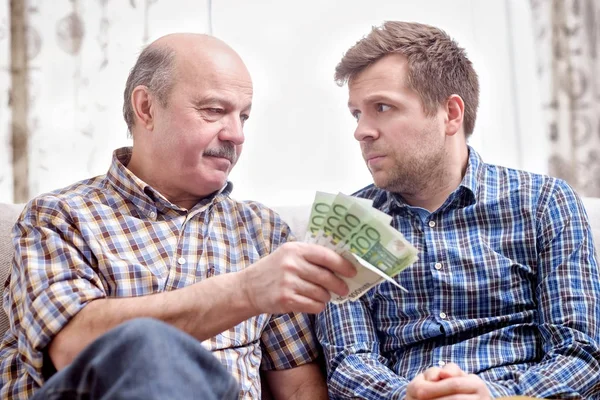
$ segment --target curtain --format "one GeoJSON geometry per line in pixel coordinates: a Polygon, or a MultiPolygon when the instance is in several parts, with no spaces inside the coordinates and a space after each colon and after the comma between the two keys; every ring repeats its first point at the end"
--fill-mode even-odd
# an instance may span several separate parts
{"type": "Polygon", "coordinates": [[[600,0],[531,0],[535,41],[537,45],[538,71],[541,87],[543,113],[550,154],[549,159],[549,174],[564,179],[576,189],[580,195],[600,197],[600,0]]]}
{"type": "Polygon", "coordinates": [[[142,47],[163,34],[180,31],[207,32],[207,2],[195,0],[57,0],[0,0],[0,202],[25,202],[34,196],[72,183],[78,180],[105,173],[109,165],[114,148],[130,144],[122,116],[123,92],[127,75],[142,47]],[[21,42],[11,45],[19,37],[21,42]]]}

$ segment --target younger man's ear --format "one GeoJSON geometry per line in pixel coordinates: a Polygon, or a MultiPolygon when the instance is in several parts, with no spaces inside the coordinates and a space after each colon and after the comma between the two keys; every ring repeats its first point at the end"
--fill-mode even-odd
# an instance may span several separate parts
{"type": "Polygon", "coordinates": [[[446,135],[451,136],[455,134],[459,131],[462,126],[464,115],[464,102],[459,95],[453,94],[447,99],[446,104],[446,118],[445,122],[446,128],[446,135]]]}
{"type": "Polygon", "coordinates": [[[152,130],[154,125],[153,120],[153,97],[146,86],[140,85],[135,87],[132,93],[131,101],[137,124],[144,127],[148,130],[152,130]]]}

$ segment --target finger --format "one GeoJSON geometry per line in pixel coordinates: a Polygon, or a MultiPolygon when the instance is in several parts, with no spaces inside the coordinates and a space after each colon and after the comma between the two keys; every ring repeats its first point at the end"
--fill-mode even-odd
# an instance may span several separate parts
{"type": "Polygon", "coordinates": [[[424,373],[420,373],[408,383],[407,387],[406,398],[409,399],[417,399],[418,397],[419,389],[424,381],[425,383],[424,373]]]}
{"type": "Polygon", "coordinates": [[[296,312],[312,314],[317,314],[323,311],[326,306],[326,302],[320,302],[304,296],[296,294],[291,297],[285,307],[292,312],[296,312]]]}
{"type": "Polygon", "coordinates": [[[304,243],[303,250],[304,250],[302,254],[305,259],[313,264],[326,268],[334,273],[347,277],[354,277],[356,274],[356,270],[352,263],[345,259],[334,251],[330,249],[320,245],[304,243]]]}
{"type": "MultiPolygon", "coordinates": [[[[437,400],[434,389],[436,385],[439,385],[439,381],[431,381],[427,380],[425,372],[418,375],[408,384],[407,388],[406,399],[423,400],[437,400]]],[[[435,370],[433,371],[429,371],[428,375],[435,374],[435,370]]]]}
{"type": "Polygon", "coordinates": [[[329,291],[318,285],[308,281],[302,279],[298,279],[296,291],[297,294],[320,303],[327,304],[331,298],[329,291]]]}
{"type": "Polygon", "coordinates": [[[328,292],[330,291],[341,296],[347,295],[349,291],[347,284],[339,277],[329,270],[318,265],[314,265],[306,260],[302,260],[299,264],[298,276],[304,280],[319,286],[328,292]]]}
{"type": "Polygon", "coordinates": [[[438,367],[431,367],[426,370],[423,374],[425,380],[428,381],[433,382],[438,381],[443,378],[440,377],[440,373],[442,369],[438,367]]]}
{"type": "Polygon", "coordinates": [[[449,363],[448,363],[441,369],[440,374],[440,379],[445,379],[453,377],[461,377],[469,375],[461,369],[457,364],[451,362],[449,363]]]}
{"type": "Polygon", "coordinates": [[[440,397],[436,397],[435,400],[481,400],[479,396],[475,394],[458,394],[454,395],[440,397]]]}
{"type": "Polygon", "coordinates": [[[470,379],[470,375],[465,377],[453,377],[441,380],[430,385],[423,389],[426,394],[426,398],[433,398],[437,399],[445,396],[462,395],[467,395],[476,394],[479,388],[479,387],[474,380],[470,379]]]}

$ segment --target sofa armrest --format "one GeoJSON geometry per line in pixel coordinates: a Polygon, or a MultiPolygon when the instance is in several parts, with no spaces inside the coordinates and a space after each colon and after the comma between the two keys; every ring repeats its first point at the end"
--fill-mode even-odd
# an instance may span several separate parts
{"type": "MultiPolygon", "coordinates": [[[[10,204],[0,203],[0,283],[2,288],[4,288],[4,284],[7,278],[11,268],[13,255],[14,251],[11,236],[11,232],[12,228],[24,206],[23,204],[10,204]]],[[[7,317],[2,308],[2,297],[0,294],[0,337],[4,335],[4,333],[8,327],[8,322],[7,317]]]]}

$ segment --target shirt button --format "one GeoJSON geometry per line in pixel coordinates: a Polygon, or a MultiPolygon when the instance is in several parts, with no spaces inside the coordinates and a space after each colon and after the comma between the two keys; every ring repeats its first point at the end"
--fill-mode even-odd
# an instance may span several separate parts
{"type": "Polygon", "coordinates": [[[149,218],[153,220],[156,219],[157,215],[156,212],[153,211],[149,213],[149,218]]]}
{"type": "Polygon", "coordinates": [[[440,360],[439,362],[438,360],[438,366],[443,367],[446,363],[444,361],[440,360]]]}
{"type": "Polygon", "coordinates": [[[435,267],[436,270],[441,270],[442,268],[442,264],[440,263],[436,263],[434,267],[435,267]]]}
{"type": "Polygon", "coordinates": [[[439,315],[439,316],[441,319],[445,319],[447,318],[447,314],[443,312],[442,311],[439,315]]]}
{"type": "Polygon", "coordinates": [[[430,220],[428,224],[430,228],[431,226],[432,228],[436,226],[436,222],[432,220],[431,221],[430,220]]]}
{"type": "Polygon", "coordinates": [[[178,264],[182,265],[186,263],[186,259],[182,257],[181,257],[177,260],[178,264]]]}

